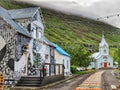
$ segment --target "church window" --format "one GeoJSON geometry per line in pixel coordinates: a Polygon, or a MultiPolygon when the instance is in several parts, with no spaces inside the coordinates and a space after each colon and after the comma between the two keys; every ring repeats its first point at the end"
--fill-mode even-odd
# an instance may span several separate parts
{"type": "Polygon", "coordinates": [[[103,59],[107,59],[106,55],[105,57],[104,55],[103,59]]]}
{"type": "Polygon", "coordinates": [[[104,50],[104,53],[106,53],[106,50],[104,50]]]}

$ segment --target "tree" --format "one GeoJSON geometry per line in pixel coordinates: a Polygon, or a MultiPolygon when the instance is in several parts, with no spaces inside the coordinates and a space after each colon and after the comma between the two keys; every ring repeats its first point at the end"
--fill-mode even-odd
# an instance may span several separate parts
{"type": "Polygon", "coordinates": [[[90,57],[88,56],[90,56],[90,52],[86,50],[83,46],[84,45],[79,45],[70,44],[64,48],[66,49],[66,50],[69,54],[70,52],[71,58],[71,65],[74,65],[83,67],[87,67],[89,65],[90,61],[90,57]]]}
{"type": "Polygon", "coordinates": [[[117,61],[119,66],[120,66],[120,48],[118,48],[114,53],[114,58],[113,56],[115,62],[116,61],[117,61]]]}

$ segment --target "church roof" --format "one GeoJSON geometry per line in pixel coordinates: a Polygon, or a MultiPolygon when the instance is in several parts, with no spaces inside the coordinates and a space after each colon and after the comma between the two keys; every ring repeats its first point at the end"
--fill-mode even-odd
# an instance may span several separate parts
{"type": "Polygon", "coordinates": [[[108,48],[108,45],[104,37],[104,35],[102,35],[102,39],[100,44],[99,45],[100,47],[107,46],[108,48]]]}
{"type": "Polygon", "coordinates": [[[99,57],[100,53],[98,52],[97,52],[93,54],[92,55],[91,57],[95,59],[97,59],[99,57]]]}

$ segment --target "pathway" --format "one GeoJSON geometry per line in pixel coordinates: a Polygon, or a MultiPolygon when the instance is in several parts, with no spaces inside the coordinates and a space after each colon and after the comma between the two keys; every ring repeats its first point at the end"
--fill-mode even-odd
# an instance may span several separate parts
{"type": "Polygon", "coordinates": [[[102,76],[102,73],[103,75],[104,71],[99,71],[93,74],[89,77],[81,84],[80,83],[79,87],[78,87],[73,90],[102,90],[101,87],[102,83],[101,85],[102,80],[101,82],[102,78],[101,80],[102,76]]]}

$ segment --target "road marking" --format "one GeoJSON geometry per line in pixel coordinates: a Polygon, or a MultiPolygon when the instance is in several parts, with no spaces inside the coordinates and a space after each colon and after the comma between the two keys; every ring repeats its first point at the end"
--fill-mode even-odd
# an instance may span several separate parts
{"type": "Polygon", "coordinates": [[[113,90],[117,90],[117,87],[115,85],[111,85],[111,89],[113,90]]]}

